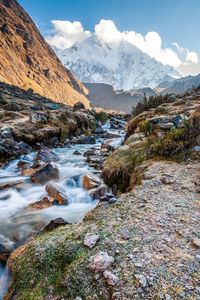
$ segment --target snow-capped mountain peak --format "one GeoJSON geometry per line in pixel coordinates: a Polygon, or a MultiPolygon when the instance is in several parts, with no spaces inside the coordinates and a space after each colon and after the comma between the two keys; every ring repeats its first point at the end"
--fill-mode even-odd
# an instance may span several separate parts
{"type": "Polygon", "coordinates": [[[63,49],[54,48],[55,52],[66,67],[82,82],[95,83],[105,83],[113,85],[117,89],[131,90],[129,89],[148,87],[154,88],[161,82],[180,77],[180,75],[172,66],[164,65],[148,55],[132,44],[124,40],[108,43],[102,41],[94,34],[82,42],[75,43],[71,48],[63,49]]]}

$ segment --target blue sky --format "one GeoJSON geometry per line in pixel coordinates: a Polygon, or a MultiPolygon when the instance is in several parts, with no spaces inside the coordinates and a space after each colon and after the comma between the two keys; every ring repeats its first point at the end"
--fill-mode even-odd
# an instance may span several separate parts
{"type": "Polygon", "coordinates": [[[160,34],[163,47],[168,47],[171,43],[176,42],[179,46],[197,52],[200,58],[200,40],[199,36],[200,22],[199,11],[200,13],[200,0],[112,0],[58,0],[19,0],[19,2],[25,9],[36,23],[42,34],[47,37],[49,31],[53,29],[51,22],[53,20],[58,20],[79,21],[82,23],[84,30],[94,31],[94,26],[99,23],[101,19],[112,20],[119,31],[132,30],[145,35],[150,31],[154,31],[160,34]]]}

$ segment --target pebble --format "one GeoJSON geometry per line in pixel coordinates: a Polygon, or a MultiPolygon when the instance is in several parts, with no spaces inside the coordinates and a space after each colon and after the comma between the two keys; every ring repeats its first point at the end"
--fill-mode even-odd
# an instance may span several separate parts
{"type": "Polygon", "coordinates": [[[107,271],[104,271],[103,275],[105,279],[106,279],[108,284],[112,286],[114,286],[118,283],[119,279],[119,278],[109,271],[105,270],[107,271]]]}
{"type": "Polygon", "coordinates": [[[136,274],[135,277],[138,282],[139,282],[140,286],[144,287],[143,288],[147,287],[147,281],[146,277],[145,277],[142,275],[136,274]]]}

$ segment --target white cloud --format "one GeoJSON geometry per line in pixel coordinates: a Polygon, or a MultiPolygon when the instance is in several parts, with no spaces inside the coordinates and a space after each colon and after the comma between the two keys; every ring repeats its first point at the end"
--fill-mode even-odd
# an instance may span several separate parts
{"type": "MultiPolygon", "coordinates": [[[[165,65],[169,65],[177,68],[183,65],[194,64],[198,64],[198,56],[196,52],[191,51],[186,48],[182,48],[179,44],[175,42],[171,44],[173,47],[164,48],[160,35],[156,32],[149,32],[144,36],[141,34],[134,31],[126,31],[120,32],[116,27],[112,20],[102,20],[96,25],[94,33],[102,42],[114,44],[119,43],[123,40],[128,42],[134,45],[147,54],[158,61],[165,65]]],[[[87,38],[91,36],[91,34],[89,31],[85,31],[81,23],[77,21],[73,22],[65,21],[54,20],[52,23],[54,27],[52,34],[46,38],[50,45],[52,45],[62,49],[71,47],[75,42],[82,42],[87,38]]]]}
{"type": "Polygon", "coordinates": [[[57,47],[63,49],[71,47],[74,43],[78,41],[81,42],[92,34],[88,31],[84,31],[83,27],[81,23],[77,21],[72,22],[68,21],[53,20],[51,23],[53,24],[54,28],[52,32],[53,35],[47,37],[46,39],[49,44],[57,47]]]}
{"type": "Polygon", "coordinates": [[[198,63],[198,56],[196,52],[194,52],[187,50],[186,62],[191,63],[198,63]]]}

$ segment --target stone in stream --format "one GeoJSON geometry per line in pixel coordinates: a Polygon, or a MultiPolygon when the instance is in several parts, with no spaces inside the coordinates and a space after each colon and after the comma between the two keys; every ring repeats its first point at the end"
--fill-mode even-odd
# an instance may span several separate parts
{"type": "Polygon", "coordinates": [[[108,193],[104,195],[105,196],[100,197],[100,201],[103,202],[113,203],[117,201],[116,197],[112,194],[108,193]]]}
{"type": "Polygon", "coordinates": [[[93,174],[87,174],[89,175],[84,175],[83,178],[83,187],[84,189],[89,190],[99,186],[100,185],[100,181],[99,177],[93,174]]]}
{"type": "Polygon", "coordinates": [[[99,235],[98,235],[91,233],[87,233],[84,240],[84,245],[91,249],[94,247],[100,238],[99,235]]]}
{"type": "Polygon", "coordinates": [[[59,176],[59,172],[57,168],[53,166],[50,162],[46,162],[48,163],[45,163],[35,170],[34,174],[31,177],[31,181],[34,183],[39,184],[43,184],[53,179],[58,180],[59,176]]]}
{"type": "Polygon", "coordinates": [[[49,224],[45,226],[42,232],[49,232],[61,226],[63,226],[69,224],[69,223],[62,218],[57,218],[53,220],[51,220],[49,224]]]}
{"type": "Polygon", "coordinates": [[[19,168],[22,172],[22,170],[30,169],[31,165],[30,167],[30,162],[24,161],[26,160],[22,160],[18,162],[17,164],[18,170],[19,168]]]}
{"type": "Polygon", "coordinates": [[[51,150],[47,147],[46,146],[42,146],[38,152],[36,156],[35,161],[36,162],[38,161],[49,162],[53,161],[54,162],[58,160],[58,156],[51,150]]]}
{"type": "Polygon", "coordinates": [[[94,199],[99,199],[103,196],[108,192],[108,187],[105,185],[103,184],[98,187],[93,189],[92,189],[89,191],[89,195],[94,199]]]}
{"type": "Polygon", "coordinates": [[[49,183],[50,184],[47,184],[45,189],[49,197],[53,199],[53,204],[55,204],[55,202],[60,205],[66,205],[68,202],[67,196],[62,194],[64,193],[60,190],[59,191],[59,187],[56,186],[49,183]]]}
{"type": "Polygon", "coordinates": [[[27,207],[31,208],[38,209],[44,209],[52,206],[53,205],[53,201],[48,197],[46,196],[41,199],[41,200],[34,202],[28,205],[30,206],[27,207]]]}
{"type": "Polygon", "coordinates": [[[94,136],[85,136],[81,137],[78,137],[80,138],[74,137],[71,141],[71,143],[74,144],[96,144],[96,142],[94,136]]]}
{"type": "Polygon", "coordinates": [[[25,181],[19,180],[15,182],[11,182],[5,183],[1,185],[0,186],[0,190],[4,190],[12,188],[16,188],[14,187],[18,185],[18,184],[22,184],[26,182],[25,181]]]}
{"type": "Polygon", "coordinates": [[[90,256],[89,263],[89,268],[91,271],[98,272],[103,272],[111,266],[114,262],[114,258],[110,256],[109,256],[107,252],[99,252],[99,253],[91,257],[90,256]]]}
{"type": "Polygon", "coordinates": [[[8,262],[7,261],[11,253],[10,249],[6,246],[4,244],[0,244],[0,261],[4,262],[8,262]]]}
{"type": "Polygon", "coordinates": [[[76,152],[75,150],[73,154],[76,155],[81,155],[81,153],[80,152],[76,150],[76,152]]]}

